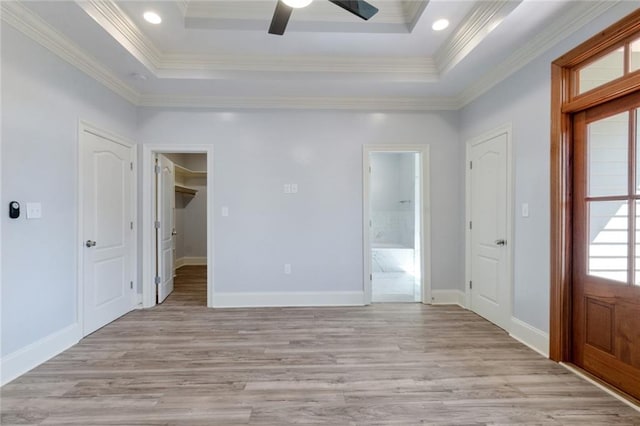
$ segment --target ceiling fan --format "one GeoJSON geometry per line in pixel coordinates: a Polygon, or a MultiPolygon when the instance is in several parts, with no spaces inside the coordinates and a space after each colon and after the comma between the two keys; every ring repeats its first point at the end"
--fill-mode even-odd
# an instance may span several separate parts
{"type": "MultiPolygon", "coordinates": [[[[283,35],[291,15],[294,8],[299,8],[304,7],[310,4],[312,0],[278,0],[268,33],[278,35],[283,35]]],[[[329,0],[336,5],[365,20],[368,20],[378,12],[377,8],[363,0],[329,0]]]]}

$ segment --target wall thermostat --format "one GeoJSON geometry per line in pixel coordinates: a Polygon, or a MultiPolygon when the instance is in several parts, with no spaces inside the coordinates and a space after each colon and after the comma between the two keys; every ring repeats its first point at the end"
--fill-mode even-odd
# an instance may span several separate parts
{"type": "Polygon", "coordinates": [[[16,201],[11,201],[9,204],[9,217],[13,219],[19,218],[20,214],[20,204],[16,201]]]}

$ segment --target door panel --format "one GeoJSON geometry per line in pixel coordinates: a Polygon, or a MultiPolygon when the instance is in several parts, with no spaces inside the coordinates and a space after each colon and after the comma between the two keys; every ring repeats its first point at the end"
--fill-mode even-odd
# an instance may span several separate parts
{"type": "Polygon", "coordinates": [[[162,155],[158,155],[158,161],[159,171],[157,185],[157,221],[161,224],[157,231],[157,275],[159,278],[159,283],[157,289],[157,303],[162,303],[169,295],[173,291],[174,285],[174,236],[175,224],[174,220],[175,206],[175,169],[174,164],[166,157],[162,155]]]}
{"type": "Polygon", "coordinates": [[[85,131],[81,135],[81,146],[83,158],[82,180],[83,188],[83,233],[84,247],[83,264],[84,278],[83,287],[84,327],[83,334],[87,335],[131,310],[132,304],[130,284],[133,280],[132,271],[133,241],[130,223],[133,219],[131,196],[132,171],[130,166],[132,158],[132,149],[128,147],[85,131]]]}
{"type": "Polygon", "coordinates": [[[636,284],[638,280],[639,238],[638,208],[640,204],[640,189],[637,183],[637,108],[640,104],[637,98],[628,97],[576,114],[573,118],[575,148],[573,250],[572,315],[572,362],[635,397],[640,399],[640,288],[636,284]]]}
{"type": "Polygon", "coordinates": [[[510,292],[508,287],[506,245],[501,245],[500,241],[506,239],[507,233],[507,134],[503,133],[471,146],[472,167],[470,171],[471,191],[471,279],[472,283],[471,296],[471,306],[474,311],[501,327],[507,329],[510,319],[510,292]]]}

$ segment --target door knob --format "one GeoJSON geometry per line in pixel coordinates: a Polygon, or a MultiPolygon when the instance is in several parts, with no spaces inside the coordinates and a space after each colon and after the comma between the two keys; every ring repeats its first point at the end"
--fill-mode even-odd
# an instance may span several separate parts
{"type": "Polygon", "coordinates": [[[503,246],[506,245],[506,240],[502,239],[500,239],[495,241],[495,244],[499,246],[503,246]]]}
{"type": "Polygon", "coordinates": [[[171,234],[172,236],[176,236],[177,235],[177,231],[175,230],[173,230],[171,234]]]}
{"type": "Polygon", "coordinates": [[[90,248],[96,246],[96,242],[91,240],[87,240],[85,244],[86,246],[86,247],[90,248]]]}

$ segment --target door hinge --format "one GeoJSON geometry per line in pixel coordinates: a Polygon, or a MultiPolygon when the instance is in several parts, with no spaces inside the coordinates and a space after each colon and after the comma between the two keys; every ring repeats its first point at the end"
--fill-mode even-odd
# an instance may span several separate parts
{"type": "Polygon", "coordinates": [[[472,170],[473,167],[472,166],[473,164],[471,160],[470,163],[470,169],[472,170]]]}
{"type": "Polygon", "coordinates": [[[370,281],[372,281],[372,274],[370,274],[370,281]]]}
{"type": "Polygon", "coordinates": [[[160,221],[155,221],[154,225],[156,229],[160,229],[160,221]]]}
{"type": "Polygon", "coordinates": [[[473,287],[472,281],[469,281],[469,288],[472,289],[473,287]]]}
{"type": "Polygon", "coordinates": [[[161,278],[160,276],[156,276],[154,280],[155,284],[158,285],[161,283],[161,278]]]}
{"type": "Polygon", "coordinates": [[[161,167],[158,165],[156,165],[154,169],[154,170],[156,174],[160,174],[161,172],[161,167]]]}
{"type": "Polygon", "coordinates": [[[130,162],[130,170],[133,171],[133,162],[130,162]]]}
{"type": "Polygon", "coordinates": [[[369,220],[369,227],[372,227],[372,222],[373,221],[369,220]]]}
{"type": "Polygon", "coordinates": [[[133,281],[130,281],[130,289],[133,289],[133,281]]]}
{"type": "Polygon", "coordinates": [[[133,230],[133,221],[131,221],[130,224],[130,229],[133,230]]]}
{"type": "Polygon", "coordinates": [[[372,171],[372,167],[370,165],[369,167],[369,173],[373,172],[372,171]]]}
{"type": "Polygon", "coordinates": [[[469,224],[469,229],[472,230],[472,221],[470,221],[469,224]]]}

